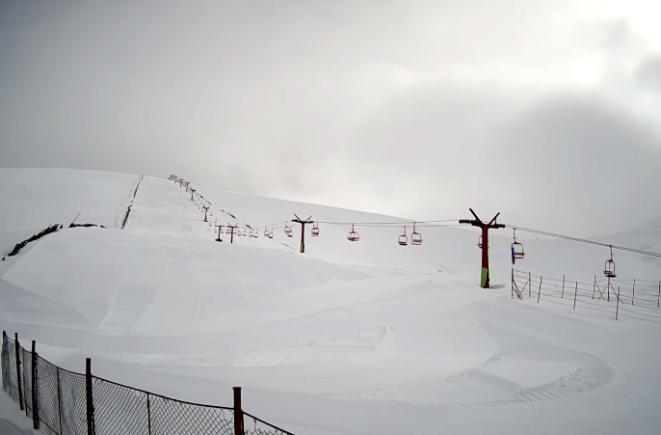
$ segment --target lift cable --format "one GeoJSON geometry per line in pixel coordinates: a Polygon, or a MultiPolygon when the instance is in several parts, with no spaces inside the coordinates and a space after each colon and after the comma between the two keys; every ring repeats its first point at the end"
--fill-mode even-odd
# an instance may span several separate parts
{"type": "Polygon", "coordinates": [[[607,247],[617,250],[653,257],[657,258],[661,258],[661,253],[634,248],[616,245],[609,243],[592,240],[568,235],[529,228],[520,226],[510,225],[505,225],[509,228],[515,229],[519,231],[563,239],[569,240],[577,242],[607,247]]]}

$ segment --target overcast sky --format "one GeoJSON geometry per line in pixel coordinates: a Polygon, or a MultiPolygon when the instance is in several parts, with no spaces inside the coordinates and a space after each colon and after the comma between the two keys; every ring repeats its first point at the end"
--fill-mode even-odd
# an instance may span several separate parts
{"type": "Polygon", "coordinates": [[[486,215],[501,210],[503,222],[585,235],[615,232],[661,216],[661,34],[659,1],[500,0],[496,1],[181,1],[33,2],[0,0],[0,167],[22,166],[86,168],[165,176],[175,172],[201,184],[233,190],[423,219],[464,217],[469,206],[486,215]]]}

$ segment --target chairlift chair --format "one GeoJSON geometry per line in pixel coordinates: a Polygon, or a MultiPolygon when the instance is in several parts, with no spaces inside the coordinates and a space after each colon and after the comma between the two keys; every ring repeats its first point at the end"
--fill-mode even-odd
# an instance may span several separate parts
{"type": "Polygon", "coordinates": [[[266,236],[270,239],[273,239],[274,235],[272,227],[269,231],[268,236],[266,236]]]}
{"type": "Polygon", "coordinates": [[[513,260],[517,259],[521,259],[525,257],[524,247],[522,243],[517,241],[516,236],[516,230],[514,227],[513,232],[513,241],[511,245],[511,248],[513,260]]]}
{"type": "Polygon", "coordinates": [[[413,226],[413,230],[411,234],[411,245],[421,245],[422,243],[422,237],[420,233],[416,231],[416,226],[414,222],[413,226]]]}
{"type": "Polygon", "coordinates": [[[353,224],[350,232],[348,233],[347,238],[349,241],[353,241],[354,242],[359,241],[360,237],[359,238],[359,234],[356,230],[355,232],[355,225],[353,224]]]}
{"type": "Polygon", "coordinates": [[[616,277],[615,268],[615,263],[613,259],[612,250],[612,245],[610,248],[610,258],[605,261],[604,268],[604,275],[608,278],[614,278],[616,277]]]}
{"type": "Polygon", "coordinates": [[[318,237],[320,233],[318,222],[313,222],[313,226],[311,231],[311,235],[314,237],[318,237]]]}
{"type": "Polygon", "coordinates": [[[401,246],[407,246],[408,244],[408,238],[406,234],[406,228],[404,225],[403,229],[403,233],[398,237],[398,244],[401,246]]]}

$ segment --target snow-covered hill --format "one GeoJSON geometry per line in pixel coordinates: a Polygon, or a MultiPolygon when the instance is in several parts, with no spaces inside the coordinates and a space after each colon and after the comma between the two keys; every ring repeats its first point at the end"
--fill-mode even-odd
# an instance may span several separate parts
{"type": "MultiPolygon", "coordinates": [[[[237,237],[234,244],[214,242],[215,228],[203,222],[200,209],[178,185],[164,179],[83,171],[14,169],[0,171],[3,182],[0,192],[3,250],[49,223],[67,223],[80,211],[79,222],[100,223],[109,228],[71,228],[46,236],[0,266],[0,326],[38,340],[42,355],[66,367],[80,370],[84,356],[93,356],[96,374],[196,402],[227,403],[229,386],[243,385],[248,409],[299,434],[408,434],[465,433],[655,433],[661,421],[656,410],[661,383],[655,369],[661,355],[661,316],[616,321],[603,313],[510,299],[509,229],[495,235],[491,249],[493,290],[480,290],[477,233],[468,228],[419,226],[425,242],[420,246],[397,246],[399,227],[359,226],[361,242],[351,243],[345,238],[352,222],[404,222],[398,218],[198,188],[212,204],[211,221],[274,229],[274,239],[237,237]],[[295,225],[293,238],[285,237],[281,225],[294,214],[320,221],[320,237],[306,237],[306,254],[297,254],[299,234],[295,225]],[[140,184],[125,230],[119,229],[139,180],[140,184]]],[[[606,252],[601,248],[562,241],[525,239],[528,256],[518,267],[540,274],[589,280],[601,270],[606,252]]],[[[617,264],[625,278],[661,278],[658,262],[621,254],[617,264]]],[[[632,235],[623,234],[617,243],[632,241],[632,235]]]]}

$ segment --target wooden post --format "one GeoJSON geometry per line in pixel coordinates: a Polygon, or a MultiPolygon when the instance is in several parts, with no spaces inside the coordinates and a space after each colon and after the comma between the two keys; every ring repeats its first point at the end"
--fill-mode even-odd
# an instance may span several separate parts
{"type": "Polygon", "coordinates": [[[562,290],[561,299],[564,299],[565,282],[565,274],[563,274],[563,279],[562,290]]]}
{"type": "Polygon", "coordinates": [[[575,289],[573,304],[573,309],[574,311],[576,306],[577,294],[578,282],[576,280],[575,289]]]}
{"type": "Polygon", "coordinates": [[[91,358],[86,358],[86,370],[85,374],[86,384],[86,409],[87,431],[88,435],[95,435],[94,418],[93,393],[92,377],[91,368],[91,358]]]}
{"type": "Polygon", "coordinates": [[[24,410],[24,403],[22,381],[21,374],[20,351],[20,346],[18,336],[16,332],[14,337],[15,345],[15,356],[17,379],[18,394],[19,404],[20,410],[24,410]]]}
{"type": "Polygon", "coordinates": [[[620,295],[620,286],[618,286],[617,298],[616,307],[616,311],[615,320],[618,320],[619,309],[620,295]]]}
{"type": "Polygon", "coordinates": [[[57,393],[58,412],[58,416],[60,432],[61,434],[62,432],[62,402],[61,397],[60,376],[60,368],[56,366],[57,393]]]}
{"type": "Polygon", "coordinates": [[[32,405],[33,429],[38,430],[40,421],[39,419],[38,394],[38,369],[37,362],[38,358],[36,351],[36,341],[32,339],[31,366],[31,385],[32,405]]]}
{"type": "Polygon", "coordinates": [[[541,292],[542,282],[542,276],[540,276],[538,292],[537,303],[539,304],[541,292]]]}
{"type": "Polygon", "coordinates": [[[151,435],[152,431],[151,417],[150,395],[151,394],[147,393],[147,415],[148,431],[148,435],[151,435]]]}
{"type": "Polygon", "coordinates": [[[243,413],[241,403],[241,387],[233,387],[233,393],[234,415],[234,435],[244,435],[244,428],[243,413]]]}
{"type": "Polygon", "coordinates": [[[635,294],[635,286],[636,280],[634,277],[633,281],[632,292],[632,299],[631,303],[633,307],[634,304],[635,294]]]}

